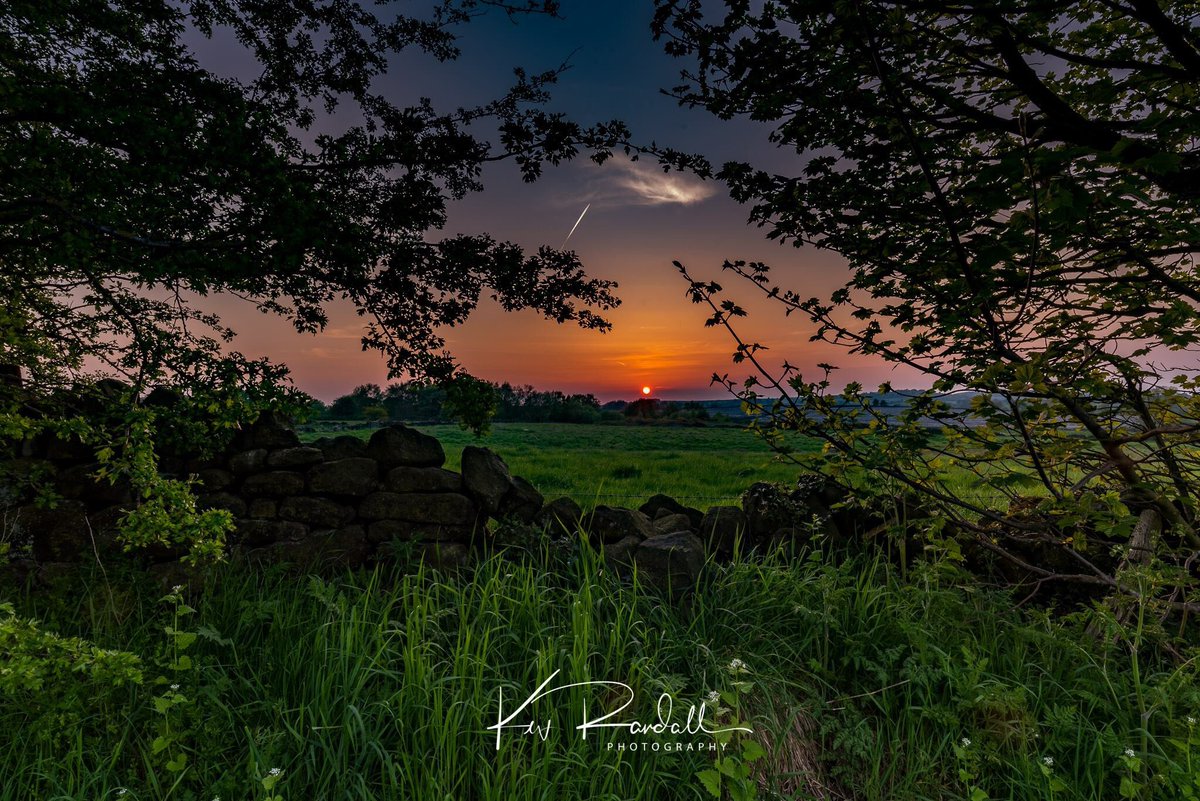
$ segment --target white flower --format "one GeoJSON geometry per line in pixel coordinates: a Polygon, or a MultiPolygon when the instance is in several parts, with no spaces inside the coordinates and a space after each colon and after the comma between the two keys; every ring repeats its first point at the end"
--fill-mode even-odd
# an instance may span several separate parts
{"type": "Polygon", "coordinates": [[[180,689],[180,685],[176,683],[169,686],[172,691],[177,691],[180,689]]]}
{"type": "Polygon", "coordinates": [[[1135,751],[1131,748],[1126,748],[1124,751],[1124,755],[1131,758],[1135,756],[1135,751]]]}
{"type": "Polygon", "coordinates": [[[221,801],[221,799],[219,795],[212,797],[212,801],[221,801]]]}
{"type": "Polygon", "coordinates": [[[1190,726],[1194,726],[1196,723],[1196,719],[1192,716],[1188,716],[1186,719],[1187,724],[1190,726]]]}
{"type": "Polygon", "coordinates": [[[963,737],[961,741],[961,747],[966,748],[970,747],[972,745],[972,741],[967,737],[963,737]]]}
{"type": "Polygon", "coordinates": [[[715,705],[719,702],[720,698],[718,691],[714,690],[710,691],[706,697],[706,701],[708,704],[715,705]]]}
{"type": "Polygon", "coordinates": [[[182,592],[184,588],[183,585],[174,585],[172,589],[172,593],[177,594],[182,592]]]}
{"type": "Polygon", "coordinates": [[[745,664],[742,660],[738,658],[733,658],[729,664],[729,669],[734,671],[743,669],[745,668],[745,664]]]}
{"type": "Polygon", "coordinates": [[[125,788],[118,788],[116,792],[117,797],[121,797],[125,796],[129,791],[125,788]]]}
{"type": "Polygon", "coordinates": [[[270,776],[276,777],[282,775],[282,769],[275,767],[277,768],[271,768],[268,772],[270,776]]]}
{"type": "Polygon", "coordinates": [[[1043,762],[1046,766],[1051,767],[1054,765],[1054,757],[1050,756],[1043,757],[1043,762]]]}

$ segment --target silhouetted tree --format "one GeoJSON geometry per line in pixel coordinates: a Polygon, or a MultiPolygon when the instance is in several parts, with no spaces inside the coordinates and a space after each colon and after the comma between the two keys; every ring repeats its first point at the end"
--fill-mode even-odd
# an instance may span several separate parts
{"type": "MultiPolygon", "coordinates": [[[[702,158],[666,154],[672,164],[721,178],[772,240],[833,250],[847,258],[850,278],[829,298],[810,298],[778,283],[766,264],[731,261],[723,266],[814,326],[814,336],[924,372],[933,387],[895,418],[877,412],[856,383],[835,395],[828,372],[802,378],[790,364],[777,371],[762,361],[761,344],[738,339],[734,359],[756,368],[756,379],[735,390],[772,413],[763,433],[784,450],[792,431],[826,440],[825,467],[848,478],[867,469],[862,491],[918,492],[940,528],[947,520],[973,544],[1002,558],[1017,575],[1036,583],[1070,581],[1137,595],[1132,569],[1158,559],[1187,569],[1155,573],[1156,596],[1169,606],[1194,608],[1186,575],[1196,567],[1199,406],[1193,359],[1172,370],[1170,353],[1192,350],[1200,333],[1200,283],[1194,265],[1200,245],[1200,105],[1200,34],[1192,6],[1155,2],[927,2],[919,0],[728,2],[723,15],[698,0],[659,0],[654,29],[671,53],[692,60],[677,97],[723,118],[744,116],[770,126],[769,143],[796,156],[795,168],[781,173],[738,161],[714,168],[702,158]],[[947,463],[973,474],[970,487],[945,482],[947,463]],[[967,413],[942,402],[946,394],[977,393],[967,413]]],[[[730,326],[745,310],[681,267],[697,302],[711,306],[710,324],[730,326]]]]}
{"type": "Polygon", "coordinates": [[[92,393],[96,400],[123,408],[115,424],[125,432],[142,429],[140,397],[154,384],[175,384],[192,409],[214,409],[221,418],[200,444],[279,397],[285,369],[228,350],[232,334],[202,303],[212,293],[236,296],[308,333],[325,327],[329,302],[347,299],[367,321],[362,345],[385,355],[390,371],[447,380],[458,369],[439,332],[464,321],[486,294],[508,309],[534,308],[551,319],[603,330],[609,325],[598,313],[615,305],[611,283],[586,278],[575,254],[542,247],[534,254],[484,233],[437,238],[450,201],[479,190],[482,165],[505,158],[516,162],[527,180],[588,145],[599,162],[619,126],[588,130],[539,108],[558,71],[530,75],[518,70],[508,94],[480,107],[441,112],[427,100],[399,107],[374,88],[395,53],[414,50],[440,62],[458,56],[454,27],[490,8],[512,13],[556,13],[553,0],[441,0],[423,18],[361,3],[265,3],[246,0],[141,0],[36,2],[17,0],[0,5],[0,273],[0,362],[24,369],[24,388],[4,396],[5,431],[66,430],[96,446],[115,470],[152,478],[153,465],[135,469],[117,445],[131,440],[55,403],[55,389],[83,395],[97,374],[119,376],[130,386],[125,392],[92,393]],[[236,77],[211,69],[189,44],[208,37],[245,68],[236,77]]]}

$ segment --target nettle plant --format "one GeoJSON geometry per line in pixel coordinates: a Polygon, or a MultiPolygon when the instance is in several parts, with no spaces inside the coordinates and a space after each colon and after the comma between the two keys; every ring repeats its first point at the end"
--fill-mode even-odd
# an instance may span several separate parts
{"type": "Polygon", "coordinates": [[[0,698],[25,712],[27,731],[30,737],[57,745],[72,732],[87,732],[96,736],[111,736],[116,728],[114,711],[127,701],[131,688],[144,682],[143,664],[137,655],[123,651],[102,648],[79,638],[62,636],[43,630],[37,622],[16,616],[13,605],[0,602],[0,698]]]}
{"type": "Polygon", "coordinates": [[[694,301],[710,307],[709,325],[727,327],[737,340],[734,361],[753,369],[745,383],[714,375],[763,417],[755,428],[784,454],[795,433],[825,440],[819,466],[865,493],[909,496],[949,554],[977,557],[1032,591],[1076,585],[1088,592],[1151,600],[1162,613],[1200,610],[1192,590],[1197,568],[1200,406],[1193,353],[1200,330],[1200,282],[1194,261],[1200,246],[1200,107],[1200,34],[1191,4],[1037,3],[813,2],[727,3],[727,13],[708,15],[700,0],[659,0],[655,28],[670,52],[691,62],[676,96],[725,119],[741,115],[770,125],[769,143],[795,156],[797,168],[785,175],[737,162],[716,167],[699,157],[663,154],[672,165],[722,179],[772,240],[835,251],[848,262],[846,284],[824,299],[790,288],[764,263],[729,260],[722,267],[808,326],[812,338],[919,372],[932,389],[896,398],[886,383],[874,395],[855,382],[836,390],[832,365],[818,365],[814,376],[768,357],[762,344],[738,338],[736,321],[746,313],[716,282],[699,280],[679,264],[694,301]],[[1155,577],[1146,593],[1126,574],[1148,568],[1155,577]],[[878,407],[887,400],[904,411],[885,413],[878,407]]]}

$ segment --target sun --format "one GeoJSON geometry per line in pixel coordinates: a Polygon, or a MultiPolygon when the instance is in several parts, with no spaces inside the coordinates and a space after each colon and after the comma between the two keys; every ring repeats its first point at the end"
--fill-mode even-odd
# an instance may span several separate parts
{"type": "Polygon", "coordinates": [[[642,386],[641,393],[645,396],[650,396],[652,389],[648,386],[642,386]]]}

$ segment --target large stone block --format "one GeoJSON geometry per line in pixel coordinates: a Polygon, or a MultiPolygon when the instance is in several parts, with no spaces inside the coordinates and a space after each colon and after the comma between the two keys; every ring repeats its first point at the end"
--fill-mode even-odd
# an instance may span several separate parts
{"type": "Polygon", "coordinates": [[[300,540],[308,534],[308,528],[299,522],[256,519],[243,519],[236,521],[236,528],[234,539],[248,546],[259,546],[285,540],[300,540]]]}
{"type": "Polygon", "coordinates": [[[710,551],[724,555],[732,553],[737,538],[746,535],[748,526],[747,519],[741,508],[732,506],[715,506],[709,508],[702,521],[700,529],[700,537],[710,551]]]}
{"type": "Polygon", "coordinates": [[[340,527],[354,518],[354,509],[328,499],[308,496],[292,496],[283,499],[278,505],[278,516],[282,519],[304,523],[314,527],[330,529],[340,527]]]}
{"type": "Polygon", "coordinates": [[[602,543],[616,543],[628,536],[637,536],[640,540],[652,537],[658,533],[647,516],[639,511],[623,508],[602,505],[596,507],[586,522],[586,526],[594,539],[602,543]]]}
{"type": "Polygon", "coordinates": [[[639,507],[639,510],[653,520],[664,514],[683,514],[688,516],[691,524],[687,528],[695,531],[699,528],[703,515],[700,510],[686,506],[671,497],[664,494],[656,494],[639,507]]]}
{"type": "Polygon", "coordinates": [[[267,467],[276,469],[302,468],[324,461],[324,454],[321,449],[309,446],[298,446],[271,451],[267,458],[267,467]]]}
{"type": "Polygon", "coordinates": [[[247,502],[239,496],[229,492],[216,492],[197,495],[197,508],[201,510],[222,509],[229,511],[235,517],[244,517],[247,512],[247,502]]]}
{"type": "Polygon", "coordinates": [[[86,506],[93,509],[115,504],[131,505],[133,501],[132,485],[128,479],[121,477],[115,482],[104,479],[97,479],[96,472],[100,467],[99,463],[93,462],[66,467],[57,473],[54,480],[55,489],[65,498],[83,501],[86,506]]]}
{"type": "Polygon", "coordinates": [[[632,571],[636,552],[641,542],[637,536],[628,536],[615,543],[602,546],[604,560],[607,567],[622,576],[628,576],[632,571]]]}
{"type": "Polygon", "coordinates": [[[510,488],[501,500],[497,515],[503,518],[512,518],[525,523],[531,523],[543,506],[544,497],[527,480],[519,476],[513,476],[510,488]]]}
{"type": "Polygon", "coordinates": [[[379,486],[377,463],[372,459],[360,457],[352,457],[344,459],[322,463],[311,468],[308,473],[308,485],[311,492],[321,494],[350,497],[358,497],[365,496],[377,490],[379,486]]]}
{"type": "Polygon", "coordinates": [[[360,524],[329,530],[313,531],[302,539],[278,541],[261,552],[269,561],[293,563],[306,571],[329,565],[353,568],[361,567],[369,561],[374,550],[367,539],[365,530],[360,524]]]}
{"type": "Polygon", "coordinates": [[[467,566],[471,560],[471,551],[466,545],[459,543],[438,543],[425,543],[420,546],[420,557],[425,564],[431,568],[443,572],[455,572],[467,566]]]}
{"type": "Polygon", "coordinates": [[[388,471],[385,486],[388,491],[400,493],[413,492],[462,492],[463,484],[461,475],[441,468],[426,468],[401,466],[388,471]]]}
{"type": "Polygon", "coordinates": [[[251,496],[283,496],[301,494],[305,488],[305,478],[301,473],[290,471],[273,471],[249,476],[242,485],[242,493],[251,496]]]}
{"type": "Polygon", "coordinates": [[[384,470],[399,466],[428,467],[441,467],[445,461],[445,455],[441,443],[435,438],[404,425],[395,425],[379,429],[371,437],[367,446],[367,455],[377,461],[384,470]]]}
{"type": "Polygon", "coordinates": [[[496,515],[499,511],[503,500],[513,486],[513,479],[507,466],[500,456],[488,449],[475,446],[468,446],[463,449],[461,463],[463,482],[467,493],[473,497],[488,515],[496,515]]]}
{"type": "Polygon", "coordinates": [[[471,526],[479,515],[478,507],[468,497],[453,493],[405,493],[377,492],[364,498],[359,507],[359,515],[366,520],[404,520],[416,523],[453,526],[471,526]]]}
{"type": "Polygon", "coordinates": [[[748,531],[756,543],[781,534],[792,534],[803,530],[811,524],[814,511],[800,492],[789,490],[781,485],[768,482],[756,482],[743,493],[741,500],[747,519],[748,531]]]}
{"type": "Polygon", "coordinates": [[[640,579],[647,584],[668,592],[673,595],[679,595],[693,588],[699,579],[704,563],[703,543],[695,535],[685,532],[676,532],[646,539],[638,547],[633,557],[640,579]]]}
{"type": "Polygon", "coordinates": [[[666,534],[681,531],[694,531],[690,518],[684,514],[678,514],[666,513],[655,518],[651,523],[658,534],[666,534]]]}
{"type": "Polygon", "coordinates": [[[418,523],[402,520],[385,519],[371,522],[367,528],[368,538],[372,543],[379,544],[394,541],[441,541],[470,542],[473,529],[469,526],[453,526],[418,523]]]}
{"type": "Polygon", "coordinates": [[[240,442],[243,447],[249,449],[278,449],[294,447],[300,445],[299,437],[296,433],[286,422],[272,412],[264,412],[256,421],[241,432],[240,442]]]}
{"type": "Polygon", "coordinates": [[[582,516],[582,510],[574,500],[568,497],[560,497],[543,506],[534,519],[533,524],[540,529],[547,530],[556,535],[564,533],[573,534],[579,529],[582,516]]]}
{"type": "Polygon", "coordinates": [[[234,478],[230,471],[217,468],[206,468],[201,470],[197,473],[197,477],[204,490],[210,492],[215,492],[227,489],[232,485],[234,478]]]}
{"type": "Polygon", "coordinates": [[[278,509],[278,504],[276,500],[271,498],[255,498],[248,503],[247,516],[251,518],[260,519],[271,519],[277,517],[278,509]]]}
{"type": "Polygon", "coordinates": [[[349,458],[367,457],[367,445],[365,441],[357,437],[349,435],[340,435],[332,438],[327,437],[316,440],[312,445],[321,449],[324,454],[326,460],[331,461],[349,458]]]}
{"type": "Polygon", "coordinates": [[[263,448],[249,450],[234,454],[229,458],[229,468],[235,475],[247,475],[257,473],[266,469],[267,450],[263,448]]]}

